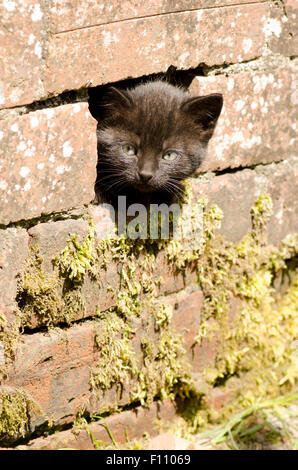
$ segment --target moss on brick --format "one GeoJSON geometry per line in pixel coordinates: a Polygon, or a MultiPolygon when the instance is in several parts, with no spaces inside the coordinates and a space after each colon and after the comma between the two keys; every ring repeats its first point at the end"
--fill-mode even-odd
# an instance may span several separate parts
{"type": "Polygon", "coordinates": [[[25,391],[21,389],[3,388],[0,392],[0,441],[3,444],[7,444],[11,441],[24,437],[30,430],[30,421],[32,412],[39,410],[39,407],[25,391]]]}
{"type": "Polygon", "coordinates": [[[94,226],[90,222],[90,231],[81,243],[77,242],[77,234],[71,234],[66,246],[58,255],[53,258],[53,264],[58,267],[60,276],[72,282],[76,286],[80,285],[87,273],[94,275],[96,278],[96,271],[94,267],[96,260],[94,247],[95,243],[94,235],[95,231],[94,226]]]}
{"type": "MultiPolygon", "coordinates": [[[[33,324],[40,326],[52,327],[60,323],[64,323],[69,324],[81,314],[85,309],[84,301],[81,294],[81,283],[78,282],[78,278],[72,277],[66,269],[64,272],[55,270],[50,274],[44,271],[42,264],[44,259],[41,256],[37,245],[30,245],[30,255],[22,278],[19,283],[17,299],[22,326],[33,324]]],[[[82,276],[82,272],[77,271],[77,276],[82,276]]],[[[67,260],[65,252],[63,254],[67,260]]],[[[59,254],[55,260],[59,259],[59,254]]],[[[71,274],[75,271],[70,271],[71,274]]]]}
{"type": "Polygon", "coordinates": [[[37,245],[30,245],[30,253],[24,273],[18,289],[17,301],[22,315],[22,321],[23,325],[30,323],[32,317],[35,316],[40,324],[47,326],[51,326],[59,321],[61,317],[62,305],[63,305],[57,276],[54,272],[52,275],[44,272],[42,265],[43,260],[41,256],[37,245]]]}
{"type": "MultiPolygon", "coordinates": [[[[277,396],[292,389],[297,378],[295,356],[291,346],[297,336],[297,281],[291,282],[287,292],[279,295],[274,289],[274,278],[281,272],[289,274],[294,272],[294,266],[287,261],[297,256],[297,240],[291,234],[277,248],[268,244],[266,236],[266,226],[272,210],[272,203],[269,194],[258,199],[251,211],[252,227],[239,243],[232,243],[224,239],[218,232],[223,214],[217,206],[208,207],[206,198],[196,202],[192,215],[194,219],[204,211],[202,236],[186,244],[180,240],[129,240],[122,237],[103,240],[96,244],[92,223],[89,235],[79,244],[75,235],[71,236],[65,248],[54,260],[57,269],[51,276],[43,272],[41,259],[36,246],[31,253],[18,296],[20,308],[24,319],[33,314],[39,316],[43,325],[51,326],[62,321],[69,324],[79,310],[84,308],[80,291],[86,274],[100,287],[100,270],[113,262],[120,267],[120,288],[116,295],[115,307],[106,312],[98,312],[95,343],[100,353],[98,364],[91,370],[90,381],[92,391],[99,396],[114,386],[119,392],[130,382],[130,402],[150,403],[156,398],[183,397],[193,429],[230,414],[235,410],[254,403],[259,397],[277,396]],[[154,276],[156,255],[161,253],[175,270],[183,272],[188,269],[197,271],[197,279],[204,296],[204,301],[197,333],[197,342],[217,336],[218,348],[214,364],[202,372],[206,387],[195,390],[192,382],[190,368],[186,360],[182,337],[176,334],[171,327],[172,309],[165,301],[158,298],[158,280],[154,276]],[[233,389],[230,400],[219,415],[202,401],[204,394],[219,386],[233,389]],[[140,352],[133,348],[137,324],[142,331],[140,352]],[[236,298],[239,306],[231,316],[231,303],[236,298]],[[60,290],[62,281],[67,289],[60,290]]],[[[189,188],[184,200],[192,206],[193,199],[189,188]]],[[[98,410],[99,413],[113,410],[98,410]]]]}
{"type": "Polygon", "coordinates": [[[193,410],[193,427],[215,420],[221,421],[236,410],[252,405],[262,398],[277,397],[290,391],[296,386],[298,377],[297,357],[293,348],[298,336],[298,325],[297,312],[298,298],[297,279],[293,276],[295,269],[292,264],[290,278],[294,278],[286,292],[281,294],[274,289],[274,279],[282,269],[289,274],[288,260],[297,256],[298,245],[296,236],[290,235],[277,247],[268,244],[266,234],[266,226],[272,212],[272,202],[269,195],[263,195],[256,202],[251,211],[252,221],[252,230],[239,242],[234,244],[229,242],[212,229],[220,219],[220,212],[215,208],[205,214],[205,231],[204,250],[201,246],[196,253],[188,254],[183,264],[181,251],[171,259],[177,260],[177,267],[185,265],[196,269],[198,281],[204,295],[204,303],[201,312],[201,322],[197,336],[197,343],[201,343],[202,338],[211,339],[215,334],[219,340],[214,365],[203,371],[204,380],[212,387],[221,386],[231,390],[231,397],[220,412],[200,406],[193,410]],[[239,306],[232,316],[231,305],[232,299],[238,299],[239,306]]]}
{"type": "Polygon", "coordinates": [[[178,392],[182,394],[182,388],[186,390],[191,382],[190,371],[186,363],[182,337],[176,334],[171,327],[172,308],[157,298],[158,279],[154,279],[154,271],[156,256],[160,248],[159,241],[143,240],[129,240],[121,237],[101,241],[97,247],[98,254],[106,259],[107,265],[109,258],[121,266],[120,273],[121,286],[118,293],[115,307],[100,315],[97,329],[96,342],[101,354],[96,368],[92,369],[90,382],[94,393],[100,394],[115,385],[120,392],[129,382],[130,386],[130,401],[148,405],[156,398],[174,397],[178,392]],[[135,332],[135,321],[138,317],[142,319],[141,351],[137,354],[132,343],[135,332]],[[141,266],[138,258],[142,257],[141,266]]]}

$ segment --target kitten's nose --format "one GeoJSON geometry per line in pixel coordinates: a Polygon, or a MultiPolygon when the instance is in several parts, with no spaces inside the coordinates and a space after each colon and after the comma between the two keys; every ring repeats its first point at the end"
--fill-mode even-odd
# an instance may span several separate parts
{"type": "Polygon", "coordinates": [[[142,182],[148,183],[149,181],[153,176],[152,172],[145,170],[141,170],[140,172],[139,170],[139,175],[142,182]]]}

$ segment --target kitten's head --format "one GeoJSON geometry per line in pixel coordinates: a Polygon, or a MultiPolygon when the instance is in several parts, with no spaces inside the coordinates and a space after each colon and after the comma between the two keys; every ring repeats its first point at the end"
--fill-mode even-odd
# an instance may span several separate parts
{"type": "Polygon", "coordinates": [[[122,90],[111,87],[106,94],[102,106],[103,113],[98,128],[98,145],[99,157],[98,170],[99,184],[102,188],[116,193],[121,187],[132,187],[142,192],[151,192],[163,190],[173,194],[178,189],[179,181],[188,177],[199,167],[205,156],[208,142],[212,135],[223,104],[222,94],[211,94],[206,96],[192,97],[182,90],[162,81],[144,83],[131,90],[122,90]]]}

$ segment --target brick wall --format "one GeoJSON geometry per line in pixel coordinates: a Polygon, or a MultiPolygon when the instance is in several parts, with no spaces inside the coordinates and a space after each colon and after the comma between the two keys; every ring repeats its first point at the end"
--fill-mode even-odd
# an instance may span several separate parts
{"type": "MultiPolygon", "coordinates": [[[[231,0],[135,1],[104,1],[16,0],[1,2],[0,101],[0,389],[0,438],[5,446],[45,429],[68,428],[79,414],[112,413],[115,409],[145,402],[150,406],[147,413],[139,409],[140,423],[147,419],[148,429],[154,434],[153,422],[160,413],[164,418],[173,416],[173,406],[166,399],[159,412],[151,404],[146,384],[137,393],[140,377],[134,368],[153,378],[155,365],[161,356],[160,345],[164,338],[162,329],[152,323],[152,312],[146,303],[146,284],[141,284],[141,306],[130,327],[129,344],[137,365],[125,364],[131,372],[117,376],[106,389],[98,381],[98,371],[102,366],[103,346],[98,344],[99,331],[107,327],[104,318],[116,313],[124,325],[128,322],[120,303],[123,284],[123,267],[127,261],[113,255],[108,249],[92,259],[93,272],[85,266],[79,283],[70,282],[69,273],[52,260],[68,245],[70,234],[76,234],[81,247],[94,248],[112,222],[105,207],[92,205],[96,172],[96,122],[89,112],[88,89],[109,83],[164,72],[172,65],[179,70],[193,69],[197,73],[189,88],[192,94],[224,93],[224,107],[204,165],[191,181],[194,197],[208,196],[207,212],[213,203],[223,210],[224,216],[220,230],[227,243],[237,243],[251,231],[251,209],[260,194],[270,193],[273,204],[273,213],[268,223],[268,242],[276,251],[285,249],[283,240],[297,231],[297,183],[298,165],[295,144],[297,109],[297,7],[294,0],[276,1],[231,0]],[[148,335],[157,346],[155,361],[145,367],[144,342],[148,335]],[[95,227],[95,235],[89,238],[91,218],[95,227]]],[[[177,263],[169,262],[168,252],[161,249],[152,266],[145,269],[155,283],[154,298],[173,308],[171,326],[165,321],[166,333],[182,335],[190,375],[199,393],[205,394],[207,402],[219,394],[204,377],[204,371],[215,366],[220,339],[204,340],[198,345],[196,340],[208,294],[203,284],[196,281],[200,258],[177,269],[177,263]]],[[[131,426],[131,437],[137,437],[147,429],[142,424],[138,435],[132,411],[123,411],[119,422],[111,415],[110,426],[131,426]]],[[[160,381],[152,388],[158,398],[172,397],[173,385],[160,381]]],[[[171,366],[181,389],[184,379],[181,364],[170,365],[164,357],[160,362],[161,371],[171,366]]],[[[228,303],[229,317],[233,317],[243,297],[231,291],[228,303]]],[[[61,448],[64,437],[41,445],[61,448]]],[[[283,262],[295,256],[293,246],[288,246],[283,262]]],[[[140,279],[145,275],[139,258],[136,272],[140,279]]],[[[178,349],[163,342],[165,348],[178,357],[178,349]]],[[[126,304],[137,299],[126,289],[126,304]]],[[[39,447],[38,439],[29,445],[39,447]]],[[[121,327],[115,338],[122,334],[121,327]]]]}

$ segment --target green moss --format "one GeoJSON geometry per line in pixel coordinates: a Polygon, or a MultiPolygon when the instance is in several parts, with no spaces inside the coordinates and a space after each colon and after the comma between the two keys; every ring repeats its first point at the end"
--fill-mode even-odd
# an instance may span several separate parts
{"type": "Polygon", "coordinates": [[[59,322],[61,318],[62,305],[63,305],[61,294],[59,291],[59,283],[57,275],[54,272],[52,275],[45,273],[42,267],[43,260],[40,254],[38,246],[30,245],[30,254],[21,282],[19,283],[17,300],[21,314],[23,325],[30,324],[32,317],[36,317],[41,324],[45,326],[51,326],[59,322]]]}
{"type": "Polygon", "coordinates": [[[8,322],[4,315],[0,314],[0,344],[2,350],[3,358],[2,365],[0,368],[0,381],[7,376],[7,371],[9,367],[9,363],[13,360],[16,348],[19,340],[20,334],[20,328],[21,322],[17,312],[14,322],[8,322]]]}
{"type": "Polygon", "coordinates": [[[19,314],[21,321],[21,325],[26,326],[31,324],[52,327],[60,323],[65,323],[69,324],[79,316],[84,316],[85,306],[81,293],[82,281],[86,270],[93,272],[94,257],[92,259],[93,247],[92,231],[90,231],[81,245],[76,242],[76,237],[71,236],[67,246],[62,252],[54,258],[54,264],[58,269],[49,274],[43,270],[43,259],[39,251],[38,245],[30,245],[30,253],[23,276],[19,283],[18,290],[17,300],[19,308],[19,314]],[[74,249],[72,253],[70,246],[74,249]]]}
{"type": "Polygon", "coordinates": [[[77,234],[71,234],[66,246],[53,260],[54,265],[58,267],[61,276],[70,280],[75,285],[81,284],[86,273],[96,274],[94,267],[95,261],[95,251],[94,247],[95,243],[94,235],[95,231],[94,226],[90,223],[90,229],[88,234],[83,240],[81,244],[77,241],[77,234]]]}
{"type": "Polygon", "coordinates": [[[290,275],[288,290],[280,297],[274,288],[274,281],[280,272],[289,273],[289,259],[293,259],[297,253],[297,242],[292,234],[277,248],[269,245],[266,238],[266,226],[272,210],[272,203],[268,194],[259,198],[251,211],[252,229],[237,243],[228,242],[217,232],[224,213],[215,205],[207,209],[207,200],[194,201],[190,189],[184,199],[189,205],[190,221],[196,221],[204,213],[200,236],[189,241],[173,239],[169,240],[131,240],[120,237],[108,238],[95,245],[93,225],[85,239],[79,244],[75,235],[71,236],[65,248],[54,260],[55,270],[51,276],[42,270],[42,260],[36,247],[32,251],[19,291],[18,298],[23,324],[34,315],[40,318],[40,324],[51,326],[62,321],[69,323],[85,308],[80,291],[86,276],[100,285],[100,271],[112,262],[118,265],[120,276],[120,288],[115,294],[115,306],[109,311],[97,314],[95,344],[99,354],[98,364],[91,370],[90,381],[92,391],[101,397],[113,387],[120,393],[126,384],[130,383],[130,402],[150,403],[157,398],[176,398],[181,396],[187,408],[187,419],[191,421],[193,430],[209,422],[222,419],[237,410],[254,403],[257,399],[277,396],[292,389],[297,379],[297,357],[292,350],[297,334],[297,283],[290,275]],[[202,389],[194,390],[181,336],[176,334],[171,325],[173,311],[165,299],[159,300],[158,280],[155,275],[156,255],[164,256],[174,271],[195,270],[204,298],[203,306],[198,317],[197,343],[217,337],[218,345],[215,360],[203,373],[202,389]],[[232,388],[231,398],[219,414],[205,404],[202,396],[217,386],[232,388]],[[144,334],[134,342],[137,329],[144,334]],[[141,343],[141,351],[135,350],[135,344],[141,343]],[[232,384],[231,377],[238,380],[232,384]]]}
{"type": "MultiPolygon", "coordinates": [[[[213,230],[218,224],[221,216],[220,211],[213,209],[205,213],[205,235],[204,248],[193,252],[181,261],[181,251],[173,258],[178,267],[188,266],[196,269],[199,283],[204,295],[204,303],[201,312],[201,321],[196,339],[200,345],[203,338],[211,340],[215,336],[219,339],[214,366],[204,370],[205,381],[213,386],[221,385],[229,388],[229,377],[238,377],[237,386],[231,381],[232,397],[219,414],[210,409],[208,419],[223,419],[236,410],[254,404],[257,399],[278,396],[289,391],[296,385],[298,377],[297,358],[292,348],[298,336],[297,301],[297,279],[292,281],[287,291],[281,297],[274,289],[274,279],[281,270],[287,270],[286,259],[293,258],[297,253],[298,244],[293,235],[287,237],[279,248],[269,245],[266,236],[266,225],[272,212],[272,201],[267,194],[258,199],[251,211],[252,219],[252,230],[238,243],[230,243],[213,230]],[[232,304],[236,299],[239,305],[232,314],[232,304]]],[[[206,418],[206,410],[200,410],[196,415],[206,418]]]]}
{"type": "Polygon", "coordinates": [[[131,337],[133,330],[114,312],[108,312],[105,314],[101,314],[97,322],[95,341],[100,353],[100,358],[98,362],[97,367],[92,370],[91,379],[91,384],[93,389],[98,389],[104,391],[111,388],[114,385],[121,388],[137,371],[135,356],[131,343],[131,337]]]}
{"type": "Polygon", "coordinates": [[[38,410],[38,407],[23,389],[15,390],[11,390],[8,388],[0,392],[0,441],[5,441],[7,444],[10,440],[22,438],[30,431],[30,416],[33,410],[38,410]]]}

